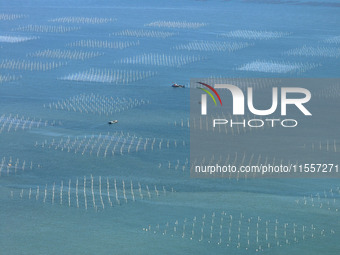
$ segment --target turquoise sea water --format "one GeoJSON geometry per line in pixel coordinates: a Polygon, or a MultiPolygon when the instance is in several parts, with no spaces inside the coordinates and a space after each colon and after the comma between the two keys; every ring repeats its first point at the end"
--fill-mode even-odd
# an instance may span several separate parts
{"type": "MultiPolygon", "coordinates": [[[[190,78],[205,77],[280,77],[337,78],[339,67],[339,8],[335,1],[299,1],[295,2],[281,1],[277,4],[272,1],[168,1],[164,3],[153,1],[78,2],[30,3],[16,1],[0,3],[0,40],[0,201],[0,254],[212,254],[339,254],[339,242],[340,185],[338,179],[252,179],[242,180],[217,179],[211,180],[189,179],[190,137],[187,122],[189,118],[189,89],[174,89],[169,86],[174,82],[189,85],[190,78]],[[118,82],[100,82],[107,79],[104,69],[121,70],[118,82]],[[69,57],[77,52],[100,55],[82,60],[69,57]],[[118,34],[125,30],[143,32],[141,37],[118,34]],[[46,70],[47,63],[62,62],[62,67],[46,70]],[[13,37],[32,39],[14,44],[13,37]],[[112,112],[111,101],[117,102],[118,111],[112,112]],[[118,124],[108,126],[107,121],[116,119],[118,124]],[[69,79],[71,74],[78,74],[77,81],[69,79]],[[60,50],[51,55],[43,50],[60,50]],[[107,19],[85,20],[78,17],[107,19]],[[65,17],[70,23],[55,19],[65,17]],[[82,40],[84,45],[71,46],[82,40]],[[92,100],[86,101],[86,95],[92,95],[92,100]],[[139,76],[142,80],[127,81],[139,76]],[[83,109],[91,109],[95,112],[86,113],[83,109]],[[60,32],[71,27],[74,31],[60,32]],[[128,101],[121,104],[117,98],[128,101]],[[151,25],[159,21],[162,26],[151,25]],[[83,47],[92,43],[96,47],[83,47]],[[71,102],[76,96],[80,100],[71,102]]],[[[304,152],[321,147],[319,154],[336,158],[339,153],[339,138],[335,134],[336,127],[326,127],[326,123],[318,135],[305,142],[304,152]]],[[[336,102],[340,95],[338,87],[319,88],[318,97],[336,102]]]]}

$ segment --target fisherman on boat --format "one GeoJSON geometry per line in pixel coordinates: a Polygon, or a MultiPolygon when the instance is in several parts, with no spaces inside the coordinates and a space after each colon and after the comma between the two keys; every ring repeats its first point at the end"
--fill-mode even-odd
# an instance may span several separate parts
{"type": "Polygon", "coordinates": [[[174,88],[185,88],[185,86],[184,85],[180,85],[176,83],[175,83],[171,86],[174,88]]]}

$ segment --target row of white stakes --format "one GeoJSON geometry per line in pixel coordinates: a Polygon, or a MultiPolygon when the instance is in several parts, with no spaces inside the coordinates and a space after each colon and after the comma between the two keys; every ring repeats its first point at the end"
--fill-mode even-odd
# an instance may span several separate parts
{"type": "Polygon", "coordinates": [[[253,45],[253,44],[246,42],[227,42],[221,41],[223,42],[217,41],[194,41],[186,44],[184,44],[178,45],[173,47],[173,49],[178,50],[196,51],[200,51],[205,52],[205,51],[218,52],[234,52],[253,45]]]}
{"type": "Polygon", "coordinates": [[[324,190],[322,194],[320,195],[319,193],[315,194],[311,194],[310,196],[305,196],[302,198],[295,200],[295,201],[297,205],[310,206],[316,208],[323,209],[321,208],[326,209],[330,211],[339,212],[340,210],[340,187],[338,187],[334,189],[330,189],[329,191],[324,190]]]}
{"type": "Polygon", "coordinates": [[[313,238],[324,236],[328,234],[335,234],[335,230],[331,229],[327,230],[323,228],[317,228],[315,224],[299,224],[290,222],[280,223],[278,219],[273,220],[265,220],[260,217],[254,217],[246,218],[241,212],[239,217],[233,215],[229,215],[224,211],[220,213],[213,212],[209,220],[205,214],[201,217],[194,217],[190,221],[185,218],[181,224],[179,220],[175,220],[171,225],[169,222],[163,225],[157,224],[154,228],[150,225],[142,230],[156,234],[158,233],[163,235],[178,236],[201,242],[203,241],[227,247],[234,247],[238,249],[242,248],[246,250],[261,251],[275,247],[280,247],[284,245],[289,245],[293,243],[298,243],[313,238]]]}
{"type": "Polygon", "coordinates": [[[122,31],[113,33],[110,35],[117,36],[135,37],[139,38],[143,37],[150,38],[167,38],[178,34],[179,33],[163,31],[151,30],[146,30],[142,29],[136,30],[127,29],[122,31]]]}
{"type": "Polygon", "coordinates": [[[157,21],[146,24],[143,26],[150,27],[169,28],[173,28],[190,29],[195,29],[203,27],[208,25],[208,23],[200,22],[196,22],[178,21],[165,21],[159,20],[161,21],[157,21]]]}
{"type": "MultiPolygon", "coordinates": [[[[20,172],[20,170],[24,172],[27,167],[31,170],[33,169],[33,164],[32,160],[29,164],[26,165],[26,160],[19,161],[21,160],[19,158],[15,159],[14,159],[11,157],[8,158],[4,157],[1,159],[0,166],[0,177],[4,175],[10,176],[8,175],[13,174],[15,174],[16,175],[19,170],[20,172]]],[[[40,167],[40,165],[37,166],[40,167]]]]}
{"type": "Polygon", "coordinates": [[[166,168],[170,170],[172,169],[175,170],[182,170],[183,173],[185,170],[190,168],[189,165],[189,160],[187,157],[184,162],[184,163],[179,161],[181,160],[178,159],[172,162],[173,161],[161,162],[158,165],[158,167],[159,169],[164,168],[166,168]]]}
{"type": "Polygon", "coordinates": [[[313,151],[319,151],[334,152],[338,152],[337,146],[338,142],[338,141],[334,139],[332,140],[327,140],[323,142],[322,141],[316,142],[314,144],[314,142],[310,145],[308,145],[304,144],[303,147],[305,149],[309,148],[313,151]]]}
{"type": "Polygon", "coordinates": [[[14,20],[21,19],[29,17],[28,15],[23,14],[19,14],[1,13],[0,16],[0,20],[3,21],[10,21],[14,20]]]}
{"type": "Polygon", "coordinates": [[[97,69],[93,68],[88,70],[70,74],[62,77],[59,80],[79,81],[84,82],[95,82],[104,83],[123,84],[127,84],[138,81],[143,80],[154,76],[158,73],[155,71],[126,70],[114,69],[97,69]]]}
{"type": "Polygon", "coordinates": [[[328,38],[324,40],[324,42],[332,44],[340,44],[340,36],[334,36],[329,38],[328,38]]]}
{"type": "MultiPolygon", "coordinates": [[[[48,203],[49,201],[52,205],[58,203],[61,205],[65,204],[69,207],[74,206],[79,209],[82,205],[86,211],[91,205],[96,211],[100,209],[105,209],[105,207],[111,207],[122,204],[121,199],[126,203],[132,201],[155,198],[161,196],[161,195],[166,196],[168,192],[172,193],[175,192],[173,188],[168,189],[168,191],[164,185],[159,190],[156,185],[143,185],[139,182],[135,186],[132,181],[129,182],[121,181],[121,187],[118,187],[119,183],[116,179],[104,178],[98,175],[98,181],[96,184],[93,176],[91,174],[90,178],[85,177],[81,178],[77,178],[74,182],[70,179],[65,184],[62,180],[58,187],[55,182],[50,189],[46,183],[42,191],[40,186],[36,186],[36,188],[21,189],[18,196],[22,199],[25,198],[25,192],[29,200],[34,199],[37,201],[42,200],[43,203],[48,203]],[[96,205],[98,200],[99,200],[100,205],[96,205]]],[[[15,191],[13,189],[10,193],[11,198],[14,198],[15,191]]]]}
{"type": "Polygon", "coordinates": [[[44,104],[44,108],[59,110],[64,110],[77,112],[84,113],[95,113],[101,115],[110,115],[114,113],[119,112],[141,106],[151,102],[148,100],[132,98],[124,98],[103,96],[95,94],[82,94],[66,99],[65,99],[50,103],[47,105],[44,104]]]}
{"type": "MultiPolygon", "coordinates": [[[[47,121],[43,121],[41,118],[38,120],[23,116],[15,115],[10,114],[6,116],[4,113],[0,118],[0,134],[5,131],[10,132],[11,130],[16,131],[19,129],[25,130],[28,129],[37,128],[50,125],[56,125],[57,122],[55,121],[50,122],[46,120],[47,121]]],[[[61,124],[61,122],[58,123],[61,124]]]]}
{"type": "Polygon", "coordinates": [[[50,22],[57,23],[67,23],[86,24],[100,24],[111,23],[117,21],[117,19],[113,18],[94,17],[87,17],[73,16],[70,16],[66,17],[60,17],[47,20],[50,22]]]}
{"type": "Polygon", "coordinates": [[[19,43],[27,41],[39,39],[39,37],[35,36],[15,36],[1,35],[0,38],[0,43],[4,42],[5,43],[19,43]]]}
{"type": "Polygon", "coordinates": [[[20,75],[0,75],[0,84],[2,83],[14,81],[19,80],[23,77],[20,75]]]}
{"type": "Polygon", "coordinates": [[[53,25],[37,25],[29,24],[31,25],[27,25],[23,26],[21,25],[18,27],[13,29],[13,31],[31,32],[48,33],[60,33],[73,32],[78,30],[81,28],[78,26],[73,26],[53,25]]]}
{"type": "Polygon", "coordinates": [[[291,34],[290,32],[275,31],[257,30],[236,30],[225,33],[219,34],[219,36],[224,37],[241,39],[254,40],[263,40],[276,39],[280,38],[285,37],[291,34]]]}
{"type": "Polygon", "coordinates": [[[109,133],[105,135],[100,134],[97,136],[93,135],[89,137],[86,136],[82,137],[76,137],[72,140],[68,136],[64,141],[64,138],[60,138],[57,142],[54,138],[49,142],[46,140],[41,143],[35,142],[35,147],[38,147],[57,150],[66,151],[69,153],[72,152],[75,154],[80,153],[83,155],[88,152],[90,156],[94,153],[98,158],[102,153],[102,157],[106,158],[108,154],[114,155],[118,154],[122,155],[126,153],[151,150],[158,149],[160,150],[165,147],[168,148],[172,147],[176,148],[181,144],[184,148],[186,144],[184,140],[178,143],[177,140],[167,140],[160,138],[147,138],[139,137],[127,134],[117,132],[113,134],[109,133]]]}
{"type": "Polygon", "coordinates": [[[100,52],[88,51],[69,50],[53,49],[44,49],[46,50],[41,50],[36,52],[27,54],[28,57],[33,57],[54,58],[59,59],[78,60],[83,60],[97,57],[102,55],[104,54],[100,52]]]}
{"type": "Polygon", "coordinates": [[[340,56],[340,48],[336,47],[320,46],[315,47],[311,46],[304,45],[302,47],[289,50],[283,53],[286,55],[293,56],[301,56],[320,57],[328,57],[339,58],[340,56]]]}
{"type": "Polygon", "coordinates": [[[321,66],[321,64],[317,63],[301,62],[297,63],[297,62],[284,61],[262,60],[257,60],[250,62],[243,65],[236,69],[236,70],[241,71],[260,72],[269,73],[280,73],[284,74],[295,73],[302,73],[306,72],[310,70],[321,66]]]}
{"type": "Polygon", "coordinates": [[[137,46],[141,43],[138,41],[117,41],[99,40],[88,39],[86,40],[81,40],[69,43],[65,46],[72,47],[77,47],[94,48],[98,48],[117,49],[124,49],[130,47],[137,46]]]}
{"type": "Polygon", "coordinates": [[[150,54],[135,55],[137,56],[128,57],[115,62],[121,64],[143,65],[165,66],[176,67],[180,67],[184,65],[200,61],[205,59],[204,57],[197,55],[171,55],[152,53],[148,53],[150,54]]]}
{"type": "Polygon", "coordinates": [[[4,59],[0,61],[0,69],[22,70],[27,71],[46,71],[61,67],[67,65],[67,62],[62,62],[58,61],[58,62],[54,61],[46,62],[39,61],[23,60],[8,59],[4,59]]]}

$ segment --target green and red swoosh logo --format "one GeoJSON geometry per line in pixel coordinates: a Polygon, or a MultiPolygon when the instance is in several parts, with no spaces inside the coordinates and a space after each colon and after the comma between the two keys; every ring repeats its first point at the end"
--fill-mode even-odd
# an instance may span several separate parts
{"type": "MultiPolygon", "coordinates": [[[[200,84],[210,89],[217,97],[222,107],[222,102],[220,97],[216,90],[211,86],[207,84],[202,82],[197,82],[200,84]]],[[[214,97],[210,91],[204,88],[198,88],[206,92],[213,100],[215,104],[216,106],[217,104],[217,103],[214,97]]]]}

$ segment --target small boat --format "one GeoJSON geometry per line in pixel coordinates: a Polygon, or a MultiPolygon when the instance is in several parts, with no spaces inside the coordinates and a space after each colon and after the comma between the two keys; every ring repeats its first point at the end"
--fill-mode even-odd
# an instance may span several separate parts
{"type": "Polygon", "coordinates": [[[118,120],[111,120],[113,121],[109,121],[108,124],[111,124],[109,125],[114,124],[118,123],[118,120]]]}
{"type": "Polygon", "coordinates": [[[171,86],[174,88],[185,88],[185,86],[184,85],[180,85],[176,83],[175,83],[171,86]]]}

